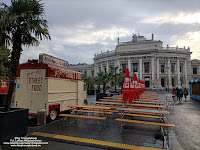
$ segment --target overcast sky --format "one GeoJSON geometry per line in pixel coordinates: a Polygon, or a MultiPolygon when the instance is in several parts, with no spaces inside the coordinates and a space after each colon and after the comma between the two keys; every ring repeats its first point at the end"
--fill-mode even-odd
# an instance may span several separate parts
{"type": "MultiPolygon", "coordinates": [[[[108,50],[114,50],[117,43],[117,39],[119,36],[121,42],[125,42],[130,41],[133,34],[139,34],[144,36],[148,39],[151,39],[151,34],[154,33],[155,40],[159,40],[163,41],[163,46],[169,45],[170,46],[190,47],[192,52],[192,58],[200,59],[200,0],[41,0],[45,3],[46,18],[48,21],[49,30],[52,40],[50,41],[41,41],[40,46],[36,47],[24,48],[20,61],[22,63],[30,59],[38,59],[40,53],[46,53],[68,61],[70,64],[85,63],[91,64],[93,61],[94,54],[104,52],[108,50]]],[[[8,4],[10,0],[2,0],[8,4]]]]}

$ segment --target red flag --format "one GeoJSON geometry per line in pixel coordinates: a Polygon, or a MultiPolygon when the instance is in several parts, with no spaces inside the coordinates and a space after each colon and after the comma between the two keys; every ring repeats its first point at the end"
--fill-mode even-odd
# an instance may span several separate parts
{"type": "Polygon", "coordinates": [[[7,88],[6,77],[4,77],[3,82],[1,84],[1,88],[0,93],[5,94],[7,93],[8,89],[7,88]]]}
{"type": "Polygon", "coordinates": [[[126,72],[124,81],[122,95],[123,93],[123,102],[126,103],[126,99],[129,98],[130,90],[130,84],[131,82],[130,77],[129,70],[130,69],[126,68],[126,72]]]}

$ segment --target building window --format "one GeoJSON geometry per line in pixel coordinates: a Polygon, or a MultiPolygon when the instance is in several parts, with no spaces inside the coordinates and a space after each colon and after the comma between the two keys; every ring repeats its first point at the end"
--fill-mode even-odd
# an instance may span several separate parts
{"type": "Polygon", "coordinates": [[[193,74],[197,74],[197,67],[194,67],[193,70],[193,74]]]}
{"type": "Polygon", "coordinates": [[[150,78],[149,77],[145,77],[145,86],[148,87],[150,86],[150,78]]]}
{"type": "Polygon", "coordinates": [[[161,73],[164,73],[165,69],[164,71],[164,65],[161,65],[161,73]]]}
{"type": "Polygon", "coordinates": [[[174,66],[175,65],[171,64],[171,73],[174,73],[175,68],[174,70],[174,66]]]}
{"type": "Polygon", "coordinates": [[[138,72],[138,64],[137,63],[133,63],[133,72],[138,72]]]}
{"type": "Polygon", "coordinates": [[[105,73],[107,71],[105,66],[104,71],[105,73]]]}
{"type": "Polygon", "coordinates": [[[94,71],[91,72],[93,78],[94,75],[94,71]]]}
{"type": "Polygon", "coordinates": [[[87,76],[87,71],[84,71],[84,75],[87,76]]]}
{"type": "Polygon", "coordinates": [[[122,64],[122,70],[124,74],[126,71],[126,64],[122,64]]]}
{"type": "Polygon", "coordinates": [[[172,80],[172,87],[175,87],[174,80],[174,78],[172,78],[171,82],[172,80]]]}
{"type": "Polygon", "coordinates": [[[180,64],[180,72],[182,72],[182,66],[180,64]]]}
{"type": "Polygon", "coordinates": [[[149,62],[145,62],[144,65],[144,69],[145,73],[149,73],[149,62]]]}
{"type": "Polygon", "coordinates": [[[163,77],[161,80],[161,86],[164,87],[165,87],[165,81],[163,77]]]}
{"type": "Polygon", "coordinates": [[[101,72],[101,67],[99,67],[99,72],[101,72]]]}

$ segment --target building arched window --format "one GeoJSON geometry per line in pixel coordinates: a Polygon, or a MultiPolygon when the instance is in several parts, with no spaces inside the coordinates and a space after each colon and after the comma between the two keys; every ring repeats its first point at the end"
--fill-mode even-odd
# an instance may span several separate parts
{"type": "Polygon", "coordinates": [[[197,67],[193,67],[193,74],[197,74],[197,67]]]}
{"type": "Polygon", "coordinates": [[[172,87],[175,87],[174,80],[174,78],[172,78],[171,82],[172,80],[172,87]]]}
{"type": "Polygon", "coordinates": [[[171,73],[174,73],[174,66],[175,65],[171,64],[171,73]]]}
{"type": "Polygon", "coordinates": [[[165,81],[163,77],[161,80],[161,86],[164,87],[165,87],[165,81]]]}
{"type": "Polygon", "coordinates": [[[164,65],[161,65],[161,73],[164,73],[164,65]]]}

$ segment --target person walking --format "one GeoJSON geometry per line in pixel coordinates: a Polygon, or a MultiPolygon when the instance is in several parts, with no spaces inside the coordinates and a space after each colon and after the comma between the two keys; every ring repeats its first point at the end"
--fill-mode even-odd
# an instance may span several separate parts
{"type": "Polygon", "coordinates": [[[177,98],[177,99],[179,102],[180,104],[180,89],[177,88],[176,91],[177,89],[177,96],[176,94],[177,98]]]}
{"type": "Polygon", "coordinates": [[[175,104],[177,92],[175,89],[176,88],[173,88],[172,93],[172,98],[174,102],[174,104],[175,104]]]}
{"type": "Polygon", "coordinates": [[[179,90],[177,86],[175,90],[176,90],[176,100],[178,100],[179,96],[178,98],[178,94],[179,90]]]}
{"type": "Polygon", "coordinates": [[[186,88],[185,89],[183,93],[185,98],[185,101],[187,101],[186,98],[187,100],[188,92],[186,88]]]}
{"type": "Polygon", "coordinates": [[[182,103],[183,92],[181,88],[179,91],[180,96],[180,100],[182,103]]]}

